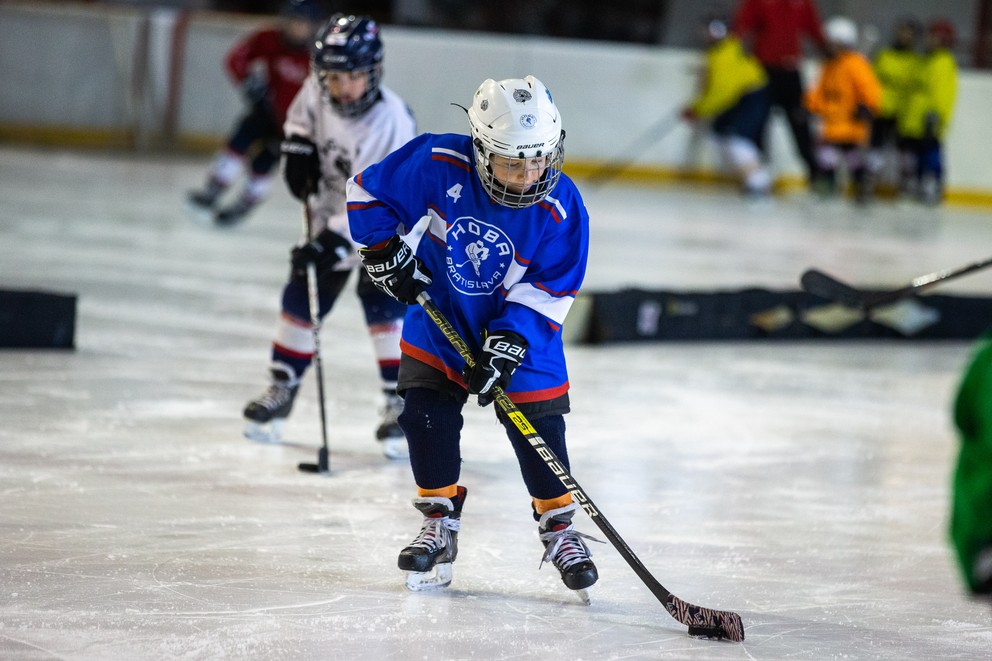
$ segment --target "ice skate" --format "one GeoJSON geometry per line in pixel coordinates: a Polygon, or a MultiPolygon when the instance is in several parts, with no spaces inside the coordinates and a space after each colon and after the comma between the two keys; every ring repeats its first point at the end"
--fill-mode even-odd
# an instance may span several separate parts
{"type": "Polygon", "coordinates": [[[380,442],[383,455],[390,459],[403,459],[408,458],[409,454],[406,438],[397,420],[403,409],[403,399],[393,391],[386,391],[386,402],[383,410],[381,422],[376,430],[376,439],[380,442]]]}
{"type": "Polygon", "coordinates": [[[232,204],[217,211],[214,216],[214,224],[219,227],[231,227],[242,222],[248,215],[258,204],[259,201],[247,195],[242,195],[232,204]]]}
{"type": "Polygon", "coordinates": [[[214,213],[214,208],[219,198],[226,187],[216,180],[210,179],[202,190],[197,190],[189,191],[187,195],[187,208],[193,216],[195,220],[203,224],[209,224],[212,220],[214,213]]]}
{"type": "Polygon", "coordinates": [[[539,532],[540,538],[545,547],[545,553],[540,564],[551,561],[559,571],[563,582],[569,589],[576,591],[577,595],[586,605],[591,604],[586,590],[598,580],[598,572],[590,558],[591,553],[582,538],[600,542],[589,535],[575,531],[571,520],[578,507],[575,503],[551,510],[542,514],[539,523],[539,532]]]}
{"type": "Polygon", "coordinates": [[[413,542],[401,551],[398,558],[398,567],[408,572],[405,586],[412,591],[422,591],[440,589],[448,586],[452,579],[452,564],[457,556],[457,536],[460,529],[460,514],[467,492],[466,488],[459,486],[457,496],[453,499],[441,497],[418,497],[413,500],[413,505],[424,514],[422,529],[413,542]]]}
{"type": "Polygon", "coordinates": [[[256,442],[275,443],[281,441],[283,425],[291,410],[299,387],[299,381],[286,370],[275,368],[271,370],[272,382],[268,389],[261,395],[247,404],[243,414],[247,421],[244,431],[245,437],[256,442]]]}

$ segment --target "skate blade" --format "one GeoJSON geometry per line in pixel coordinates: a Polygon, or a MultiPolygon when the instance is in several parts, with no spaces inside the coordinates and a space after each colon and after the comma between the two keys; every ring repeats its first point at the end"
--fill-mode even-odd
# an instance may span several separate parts
{"type": "Polygon", "coordinates": [[[187,214],[192,222],[196,225],[206,227],[213,226],[214,222],[214,211],[210,208],[197,205],[191,202],[187,201],[185,205],[187,214]]]}
{"type": "Polygon", "coordinates": [[[394,460],[409,459],[409,450],[405,437],[399,438],[388,438],[380,441],[383,454],[388,459],[394,460]]]}
{"type": "Polygon", "coordinates": [[[584,605],[591,606],[591,600],[587,589],[580,589],[574,591],[584,605]]]}
{"type": "Polygon", "coordinates": [[[251,421],[247,423],[243,431],[243,435],[249,440],[260,443],[271,444],[281,443],[283,440],[282,434],[283,424],[283,420],[274,420],[269,423],[260,423],[251,421]]]}
{"type": "Polygon", "coordinates": [[[452,572],[451,563],[440,563],[435,565],[432,571],[426,572],[407,572],[406,585],[407,589],[415,592],[437,590],[447,587],[452,582],[452,572]]]}

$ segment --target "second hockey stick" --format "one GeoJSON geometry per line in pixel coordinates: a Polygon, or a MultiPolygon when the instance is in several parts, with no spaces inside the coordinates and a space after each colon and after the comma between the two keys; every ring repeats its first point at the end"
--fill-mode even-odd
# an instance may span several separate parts
{"type": "Polygon", "coordinates": [[[909,284],[893,290],[873,292],[861,290],[816,269],[810,269],[803,273],[800,280],[803,289],[808,293],[837,302],[852,308],[870,309],[895,302],[905,297],[917,294],[937,284],[992,266],[992,257],[959,268],[942,270],[915,278],[909,284]]]}
{"type": "MultiPolygon", "coordinates": [[[[596,506],[523,414],[497,384],[493,389],[495,402],[525,438],[616,549],[646,586],[663,605],[673,618],[687,627],[689,635],[710,638],[723,638],[737,642],[744,641],[744,628],[740,616],[733,612],[715,610],[694,605],[684,601],[671,593],[651,574],[596,506]]],[[[475,360],[469,347],[426,292],[421,292],[416,299],[470,368],[474,366],[475,360]]]]}
{"type": "MultiPolygon", "coordinates": [[[[330,474],[324,387],[319,335],[320,327],[320,322],[316,265],[311,262],[306,265],[308,300],[314,347],[314,361],[318,393],[322,440],[322,445],[318,452],[318,460],[316,464],[304,462],[297,464],[300,471],[330,474]]],[[[304,205],[305,241],[310,241],[312,237],[312,218],[309,200],[305,200],[304,205]]]]}

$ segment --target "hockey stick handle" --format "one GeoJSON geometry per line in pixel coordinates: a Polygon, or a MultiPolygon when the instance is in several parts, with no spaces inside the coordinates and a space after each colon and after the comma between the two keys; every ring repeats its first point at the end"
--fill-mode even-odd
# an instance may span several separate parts
{"type": "MultiPolygon", "coordinates": [[[[683,601],[671,593],[651,574],[618,533],[519,409],[498,385],[494,385],[493,390],[495,402],[571,494],[646,586],[677,621],[690,627],[710,630],[713,635],[741,642],[744,638],[743,625],[738,615],[734,613],[703,608],[683,601]]],[[[470,368],[475,366],[475,358],[467,344],[445,317],[426,291],[422,291],[417,297],[418,302],[470,368]]]]}
{"type": "MultiPolygon", "coordinates": [[[[318,472],[325,472],[329,471],[329,454],[327,424],[323,373],[320,346],[320,320],[318,290],[318,286],[315,263],[311,262],[306,266],[308,302],[314,347],[313,357],[317,382],[322,443],[318,458],[318,472]]],[[[313,219],[310,202],[307,198],[303,203],[305,242],[312,240],[313,219]]]]}

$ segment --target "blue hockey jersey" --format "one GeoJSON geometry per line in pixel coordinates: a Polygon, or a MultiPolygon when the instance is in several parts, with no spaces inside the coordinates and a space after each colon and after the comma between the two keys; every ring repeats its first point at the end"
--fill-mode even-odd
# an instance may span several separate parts
{"type": "MultiPolygon", "coordinates": [[[[568,378],[560,329],[585,276],[588,252],[589,216],[573,182],[562,174],[554,190],[540,203],[518,210],[493,203],[476,174],[469,136],[423,134],[351,179],[348,189],[348,218],[353,239],[364,246],[378,245],[397,233],[403,236],[432,274],[433,284],[426,291],[476,354],[485,330],[513,330],[527,339],[530,346],[507,391],[512,401],[520,403],[552,399],[568,391],[568,378]]],[[[464,386],[461,373],[465,363],[420,306],[411,306],[404,325],[401,345],[403,353],[447,373],[450,379],[464,386]]]]}

